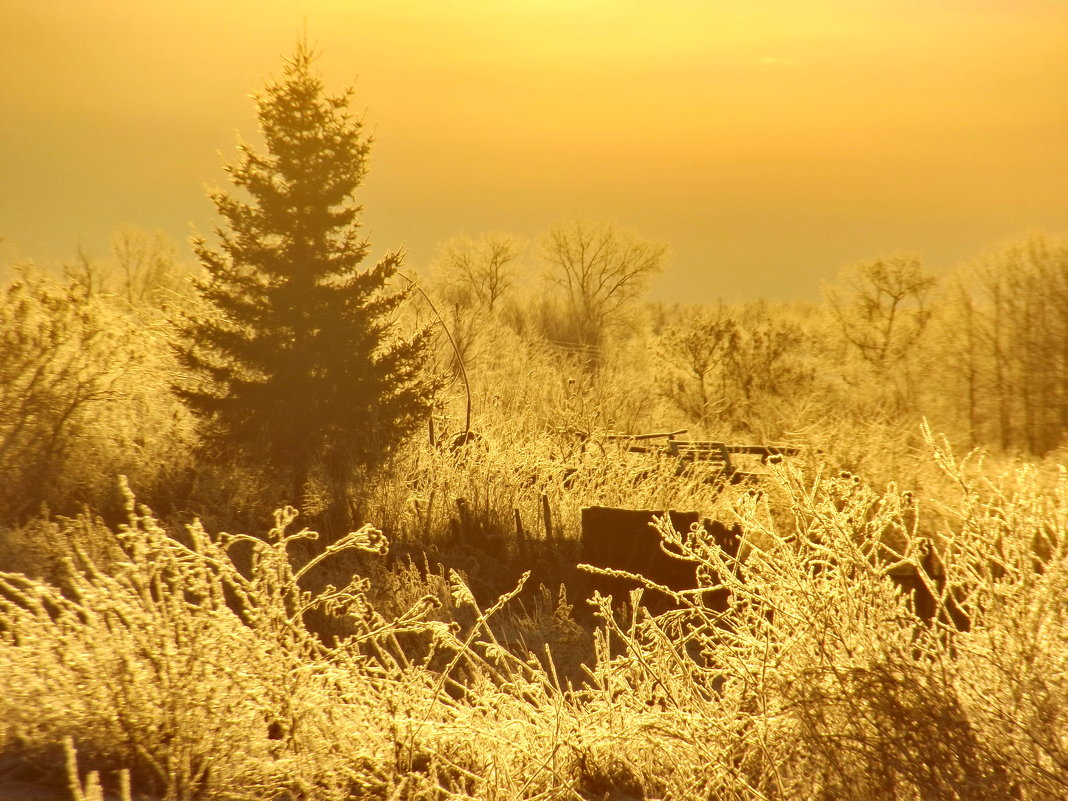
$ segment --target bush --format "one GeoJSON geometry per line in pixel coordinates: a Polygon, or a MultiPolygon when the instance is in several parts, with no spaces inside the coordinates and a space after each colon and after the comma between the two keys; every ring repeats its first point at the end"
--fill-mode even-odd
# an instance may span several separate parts
{"type": "Polygon", "coordinates": [[[176,473],[183,471],[191,437],[186,414],[170,393],[166,382],[171,368],[164,329],[142,327],[78,283],[63,284],[27,271],[0,294],[0,520],[24,520],[45,504],[54,511],[73,513],[85,503],[101,509],[112,505],[116,475],[124,473],[149,495],[174,482],[174,476],[164,474],[164,465],[176,473]]]}

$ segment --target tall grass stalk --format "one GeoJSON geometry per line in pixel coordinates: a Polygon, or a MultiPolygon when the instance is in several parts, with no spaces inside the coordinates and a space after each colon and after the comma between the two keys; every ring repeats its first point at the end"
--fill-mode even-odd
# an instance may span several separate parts
{"type": "MultiPolygon", "coordinates": [[[[390,798],[1057,799],[1068,795],[1068,475],[1025,467],[994,475],[977,458],[959,459],[928,433],[930,457],[946,478],[939,498],[910,494],[891,484],[879,490],[817,465],[780,464],[756,492],[730,491],[719,502],[743,528],[746,540],[736,559],[717,549],[703,531],[660,529],[666,551],[697,562],[704,587],[727,587],[727,607],[705,607],[701,590],[676,593],[677,609],[653,617],[635,592],[626,613],[606,598],[594,597],[595,627],[575,622],[566,597],[516,587],[485,606],[462,574],[398,564],[311,591],[305,586],[312,573],[356,550],[376,559],[386,541],[372,526],[350,533],[310,562],[297,558],[313,532],[292,529],[294,510],[282,509],[266,538],[209,534],[198,524],[173,537],[128,497],[128,522],[95,557],[73,546],[61,579],[52,583],[15,573],[0,573],[0,778],[58,779],[57,793],[122,793],[126,770],[131,794],[165,798],[390,798]],[[935,611],[925,616],[893,576],[923,568],[935,611]],[[324,641],[304,624],[311,612],[344,621],[345,635],[324,641]],[[586,635],[593,639],[581,682],[559,670],[586,635]]],[[[597,467],[614,481],[619,464],[597,467]]]]}

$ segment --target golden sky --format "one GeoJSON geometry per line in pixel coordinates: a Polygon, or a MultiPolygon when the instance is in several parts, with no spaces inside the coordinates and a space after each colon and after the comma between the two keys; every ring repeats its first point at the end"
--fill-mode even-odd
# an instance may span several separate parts
{"type": "Polygon", "coordinates": [[[183,244],[193,229],[206,233],[215,219],[204,185],[224,181],[221,164],[234,158],[238,136],[255,141],[254,94],[292,49],[305,24],[330,88],[356,83],[356,106],[377,137],[361,199],[375,254],[406,244],[411,267],[426,266],[438,242],[453,234],[504,229],[532,239],[554,222],[581,217],[609,218],[671,246],[671,265],[654,287],[654,296],[674,300],[814,297],[843,265],[894,251],[915,251],[939,272],[999,241],[1039,228],[1068,233],[1068,0],[453,0],[226,0],[159,3],[142,0],[0,0],[0,260],[61,261],[81,246],[104,257],[110,232],[124,224],[163,230],[183,244]]]}

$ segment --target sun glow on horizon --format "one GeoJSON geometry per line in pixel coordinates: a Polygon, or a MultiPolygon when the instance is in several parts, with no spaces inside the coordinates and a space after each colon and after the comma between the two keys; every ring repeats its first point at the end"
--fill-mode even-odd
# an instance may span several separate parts
{"type": "Polygon", "coordinates": [[[621,2],[429,3],[234,2],[221,7],[198,0],[178,10],[121,0],[86,7],[22,6],[9,9],[3,40],[7,69],[0,71],[1,155],[9,166],[9,199],[1,208],[9,242],[27,257],[58,258],[128,221],[185,236],[191,223],[204,230],[210,217],[202,183],[218,179],[237,139],[256,136],[250,100],[306,25],[329,86],[356,85],[356,106],[377,136],[365,199],[367,222],[383,244],[407,241],[414,259],[429,258],[435,242],[453,233],[504,228],[528,233],[567,216],[611,217],[671,243],[680,287],[695,282],[706,292],[759,293],[754,274],[794,294],[851,260],[894,248],[916,249],[946,263],[1023,227],[1068,227],[1068,203],[1061,188],[1068,179],[1068,5],[1043,0],[929,3],[870,0],[844,8],[836,3],[621,2]]]}

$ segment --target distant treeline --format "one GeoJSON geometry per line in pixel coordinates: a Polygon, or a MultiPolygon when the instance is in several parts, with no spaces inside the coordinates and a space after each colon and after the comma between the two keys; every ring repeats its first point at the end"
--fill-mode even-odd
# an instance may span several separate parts
{"type": "MultiPolygon", "coordinates": [[[[437,372],[454,378],[438,400],[438,427],[461,428],[465,390],[458,378],[462,361],[472,391],[475,427],[584,432],[682,427],[698,435],[748,441],[807,441],[855,469],[873,457],[867,434],[906,441],[924,417],[959,445],[1045,456],[1065,445],[1068,432],[1068,240],[1040,233],[995,249],[941,278],[928,273],[915,255],[893,255],[849,267],[825,292],[825,302],[666,305],[644,299],[645,282],[662,267],[664,247],[609,223],[576,222],[557,226],[536,244],[502,233],[448,240],[420,281],[434,307],[414,293],[400,322],[413,330],[432,322],[439,332],[437,372]]],[[[110,258],[95,260],[81,254],[59,274],[24,265],[13,267],[0,308],[0,507],[9,519],[34,514],[42,504],[65,511],[112,496],[115,474],[127,474],[158,507],[180,504],[196,471],[196,423],[171,391],[179,368],[173,354],[174,318],[200,302],[189,282],[197,268],[180,262],[172,242],[128,228],[116,234],[110,258]]]]}
{"type": "Polygon", "coordinates": [[[499,335],[487,334],[497,322],[524,339],[542,339],[604,368],[618,358],[626,362],[627,385],[645,384],[644,397],[665,400],[658,414],[712,432],[779,438],[845,419],[910,425],[925,416],[964,446],[1014,450],[1041,457],[1065,444],[1068,431],[1068,241],[1040,233],[993,250],[941,278],[928,273],[917,256],[897,254],[857,264],[824,289],[825,302],[669,305],[635,302],[657,246],[630,238],[614,266],[606,256],[620,234],[609,226],[571,225],[554,229],[526,261],[517,240],[500,234],[448,242],[441,250],[432,281],[447,310],[446,319],[472,373],[500,345],[499,335]],[[527,273],[547,280],[518,291],[513,287],[527,273]]]}

